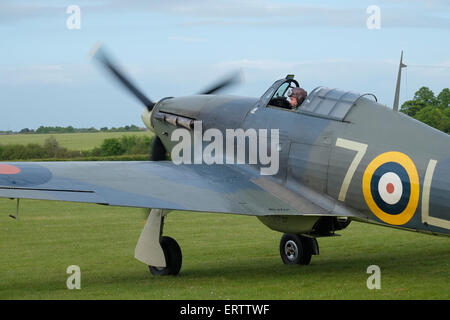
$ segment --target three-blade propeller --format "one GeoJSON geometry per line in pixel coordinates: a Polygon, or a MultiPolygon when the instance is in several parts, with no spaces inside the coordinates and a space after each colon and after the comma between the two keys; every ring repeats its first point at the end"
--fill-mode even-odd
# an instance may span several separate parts
{"type": "Polygon", "coordinates": [[[119,69],[112,61],[108,56],[103,48],[97,43],[92,50],[90,55],[97,60],[108,70],[114,75],[116,79],[126,87],[130,92],[133,95],[150,111],[154,108],[155,103],[143,94],[132,82],[125,74],[124,72],[119,70],[119,69]]]}
{"type": "MultiPolygon", "coordinates": [[[[94,58],[114,76],[114,78],[127,88],[130,93],[134,96],[146,107],[150,113],[155,105],[156,104],[144,94],[137,87],[129,78],[112,60],[101,46],[99,42],[98,42],[93,48],[90,53],[91,58],[94,58]]],[[[227,87],[243,82],[242,71],[234,73],[230,76],[212,85],[198,94],[213,94],[218,92],[227,87]]],[[[150,160],[154,161],[167,160],[167,152],[160,138],[156,135],[153,142],[150,160]]]]}
{"type": "Polygon", "coordinates": [[[242,70],[235,72],[230,75],[222,80],[214,84],[200,92],[199,94],[213,94],[233,85],[242,83],[243,81],[243,75],[242,70]]]}
{"type": "MultiPolygon", "coordinates": [[[[139,90],[135,84],[126,76],[125,72],[120,70],[117,65],[113,63],[112,59],[109,57],[104,48],[101,47],[100,43],[97,43],[91,51],[90,56],[100,62],[117,80],[127,88],[129,92],[139,100],[148,110],[148,111],[152,111],[155,103],[139,90]]],[[[218,92],[222,90],[227,87],[243,82],[243,77],[241,71],[234,73],[230,76],[212,85],[206,89],[200,92],[199,94],[213,94],[218,92]]]]}

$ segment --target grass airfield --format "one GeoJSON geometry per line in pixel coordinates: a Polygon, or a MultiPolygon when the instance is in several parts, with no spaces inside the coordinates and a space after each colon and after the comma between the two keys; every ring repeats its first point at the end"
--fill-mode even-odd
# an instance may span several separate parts
{"type": "Polygon", "coordinates": [[[450,299],[450,252],[449,239],[354,222],[347,229],[340,231],[341,237],[319,238],[320,256],[314,256],[310,266],[287,266],[282,263],[278,248],[281,234],[270,230],[253,217],[232,215],[184,212],[171,212],[166,219],[164,234],[177,239],[183,251],[183,267],[177,277],[152,277],[146,266],[134,259],[134,248],[144,223],[143,209],[112,207],[76,203],[21,200],[19,221],[12,220],[8,215],[15,212],[15,200],[0,199],[0,283],[0,299],[450,299]],[[381,290],[369,290],[366,286],[368,266],[374,264],[381,268],[381,290]],[[81,269],[81,290],[68,290],[66,268],[71,265],[78,265],[81,269]]]}

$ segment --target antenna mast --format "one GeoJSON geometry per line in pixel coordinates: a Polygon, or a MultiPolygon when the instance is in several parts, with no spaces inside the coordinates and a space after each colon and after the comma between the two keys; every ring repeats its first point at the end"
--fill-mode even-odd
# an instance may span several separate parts
{"type": "Polygon", "coordinates": [[[404,68],[408,66],[405,64],[403,64],[403,51],[401,51],[401,55],[400,62],[399,66],[398,73],[396,88],[394,101],[393,108],[394,111],[398,111],[399,103],[400,88],[401,80],[401,74],[402,68],[404,68]]]}

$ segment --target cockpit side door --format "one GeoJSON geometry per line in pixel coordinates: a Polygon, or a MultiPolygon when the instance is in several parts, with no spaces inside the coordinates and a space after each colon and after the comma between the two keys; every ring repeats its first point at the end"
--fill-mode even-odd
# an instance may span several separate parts
{"type": "Polygon", "coordinates": [[[283,183],[285,182],[286,178],[287,163],[290,146],[290,136],[288,131],[285,126],[289,126],[289,122],[293,120],[287,116],[294,114],[277,108],[271,108],[261,107],[259,108],[255,108],[248,113],[244,121],[242,126],[244,130],[253,129],[259,130],[260,129],[267,130],[267,141],[267,154],[272,154],[277,153],[278,163],[278,170],[273,176],[278,179],[283,183]],[[271,146],[274,130],[278,137],[278,142],[275,147],[275,150],[272,150],[271,146]]]}

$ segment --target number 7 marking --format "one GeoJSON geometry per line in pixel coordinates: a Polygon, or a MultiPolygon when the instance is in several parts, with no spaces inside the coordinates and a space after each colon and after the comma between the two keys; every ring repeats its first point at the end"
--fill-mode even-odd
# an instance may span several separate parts
{"type": "Polygon", "coordinates": [[[346,174],[342,185],[340,191],[338,200],[344,202],[346,198],[347,192],[350,185],[352,179],[356,171],[356,170],[364,156],[367,150],[368,146],[367,144],[359,143],[354,141],[338,138],[336,142],[336,146],[347,149],[357,152],[353,160],[350,165],[346,174]]]}

